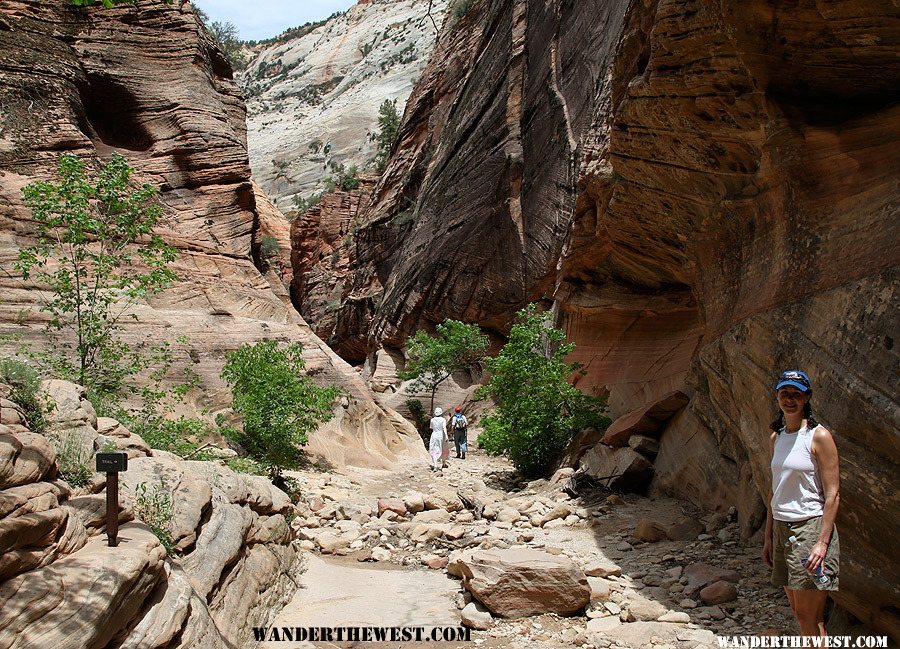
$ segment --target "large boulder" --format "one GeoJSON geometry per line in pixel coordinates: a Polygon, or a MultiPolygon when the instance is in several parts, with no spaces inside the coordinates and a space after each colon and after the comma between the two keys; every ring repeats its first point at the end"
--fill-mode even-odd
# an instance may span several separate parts
{"type": "Polygon", "coordinates": [[[502,550],[481,550],[457,557],[455,569],[462,575],[464,587],[498,617],[515,618],[550,613],[569,615],[577,613],[591,601],[591,588],[584,573],[567,557],[530,549],[517,548],[502,550]]]}
{"type": "Polygon", "coordinates": [[[653,474],[653,464],[642,455],[630,448],[614,448],[601,444],[597,444],[585,453],[581,459],[581,466],[589,476],[597,480],[607,487],[625,490],[644,490],[649,483],[653,474]]]}

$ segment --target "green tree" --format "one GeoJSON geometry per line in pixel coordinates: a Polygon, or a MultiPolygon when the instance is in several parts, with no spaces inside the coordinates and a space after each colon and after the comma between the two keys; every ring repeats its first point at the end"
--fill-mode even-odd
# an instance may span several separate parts
{"type": "Polygon", "coordinates": [[[400,124],[400,116],[396,107],[396,100],[391,101],[386,99],[379,107],[378,123],[379,127],[378,133],[369,134],[369,139],[377,144],[377,150],[375,160],[376,167],[379,173],[384,171],[393,144],[396,139],[400,124]]]}
{"type": "Polygon", "coordinates": [[[433,412],[435,394],[438,388],[454,371],[472,368],[483,359],[489,344],[487,336],[483,335],[477,325],[448,319],[436,326],[436,336],[431,336],[421,329],[407,340],[407,348],[408,362],[405,371],[398,373],[403,380],[413,379],[412,390],[429,390],[431,397],[429,412],[433,412]]]}
{"type": "Polygon", "coordinates": [[[156,200],[156,190],[149,185],[133,188],[130,183],[132,171],[123,156],[114,153],[109,162],[101,166],[95,178],[88,178],[82,161],[72,154],[62,154],[58,164],[59,182],[34,182],[23,189],[26,204],[31,210],[36,228],[37,244],[20,250],[16,266],[26,280],[32,279],[47,287],[50,295],[41,308],[51,316],[45,328],[53,344],[37,357],[63,378],[75,380],[100,395],[115,394],[122,388],[126,377],[151,366],[167,348],[151,348],[152,354],[147,357],[117,338],[124,318],[138,319],[129,309],[137,302],[160,291],[177,278],[168,266],[175,258],[175,250],[152,232],[162,212],[156,200]],[[60,333],[72,334],[76,342],[74,347],[56,339],[60,333]]]}
{"type": "Polygon", "coordinates": [[[195,6],[194,11],[201,25],[205,27],[209,34],[214,39],[234,70],[240,70],[246,67],[247,61],[242,50],[243,44],[239,38],[239,30],[233,22],[210,21],[209,15],[200,8],[195,6]]]}
{"type": "Polygon", "coordinates": [[[356,165],[351,165],[348,169],[341,163],[336,163],[332,160],[329,165],[333,172],[332,176],[325,181],[326,192],[332,192],[337,190],[344,191],[350,191],[359,188],[360,182],[358,175],[358,169],[356,165]]]}
{"type": "MultiPolygon", "coordinates": [[[[102,5],[106,8],[112,8],[116,5],[130,3],[137,4],[136,0],[100,0],[102,5]]],[[[96,0],[69,0],[69,4],[73,6],[84,7],[89,7],[96,4],[96,0]]],[[[160,0],[163,4],[172,5],[172,0],[160,0]]]]}
{"type": "Polygon", "coordinates": [[[296,343],[281,347],[275,340],[267,340],[252,344],[246,344],[227,354],[221,378],[232,388],[233,408],[243,419],[243,431],[231,430],[226,434],[244,448],[250,456],[262,463],[275,483],[280,485],[284,484],[282,469],[296,467],[299,461],[298,446],[306,443],[309,433],[332,416],[332,401],[343,392],[336,386],[320,387],[303,374],[305,364],[301,356],[302,347],[296,343]]]}
{"type": "Polygon", "coordinates": [[[489,453],[507,455],[519,471],[527,477],[545,476],[553,467],[577,431],[589,427],[604,429],[611,422],[604,416],[606,401],[582,393],[568,381],[580,369],[578,365],[565,363],[565,356],[574,350],[575,344],[565,342],[565,332],[552,326],[551,314],[538,312],[536,305],[531,304],[517,314],[517,323],[512,327],[508,341],[496,358],[486,359],[485,363],[491,374],[491,380],[476,392],[476,398],[492,397],[497,407],[482,418],[483,432],[479,435],[478,445],[489,453]]]}

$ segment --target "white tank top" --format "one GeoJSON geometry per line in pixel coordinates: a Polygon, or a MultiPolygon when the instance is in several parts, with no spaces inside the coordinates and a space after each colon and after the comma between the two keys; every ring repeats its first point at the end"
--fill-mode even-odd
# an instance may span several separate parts
{"type": "Polygon", "coordinates": [[[805,421],[803,426],[798,432],[788,433],[784,430],[776,436],[773,459],[771,465],[773,477],[773,495],[771,504],[774,520],[789,522],[800,521],[822,515],[824,510],[824,492],[819,478],[817,465],[811,450],[814,429],[810,431],[805,421]]]}

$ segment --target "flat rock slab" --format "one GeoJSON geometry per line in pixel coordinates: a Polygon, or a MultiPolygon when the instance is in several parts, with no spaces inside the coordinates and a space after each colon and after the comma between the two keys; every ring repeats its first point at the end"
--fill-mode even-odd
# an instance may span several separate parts
{"type": "MultiPolygon", "coordinates": [[[[303,561],[306,569],[300,579],[301,587],[270,626],[277,627],[397,626],[460,626],[460,614],[454,603],[459,584],[441,572],[426,570],[385,569],[383,564],[368,564],[364,568],[352,560],[324,559],[308,553],[303,561]]],[[[283,642],[263,642],[257,646],[275,649],[285,647],[283,642]]],[[[301,644],[298,646],[315,646],[315,644],[301,644]]]]}
{"type": "Polygon", "coordinates": [[[573,614],[586,606],[590,602],[591,589],[586,576],[578,566],[567,557],[536,550],[535,549],[482,550],[467,554],[463,553],[457,560],[465,587],[495,615],[510,618],[515,618],[546,613],[573,614]]]}

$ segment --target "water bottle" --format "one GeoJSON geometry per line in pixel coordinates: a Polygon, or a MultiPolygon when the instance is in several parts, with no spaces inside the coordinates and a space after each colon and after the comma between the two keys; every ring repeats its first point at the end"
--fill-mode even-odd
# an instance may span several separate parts
{"type": "MultiPolygon", "coordinates": [[[[818,589],[827,589],[831,583],[831,579],[823,572],[823,566],[820,565],[812,576],[813,581],[818,589]]],[[[789,537],[787,545],[790,545],[793,550],[797,552],[801,551],[801,545],[798,539],[793,535],[789,537]]],[[[800,561],[805,568],[808,559],[808,555],[800,561]]]]}

